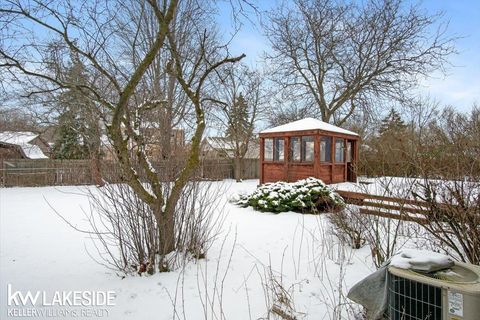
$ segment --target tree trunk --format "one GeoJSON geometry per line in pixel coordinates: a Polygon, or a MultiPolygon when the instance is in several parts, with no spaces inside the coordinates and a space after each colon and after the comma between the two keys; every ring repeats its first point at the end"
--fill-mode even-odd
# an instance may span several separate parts
{"type": "Polygon", "coordinates": [[[164,272],[169,271],[169,266],[165,260],[165,256],[174,251],[176,243],[175,242],[175,228],[174,209],[169,212],[164,211],[158,202],[152,209],[154,210],[154,215],[157,223],[159,239],[158,246],[158,253],[161,257],[161,259],[158,268],[160,272],[164,272]]]}
{"type": "Polygon", "coordinates": [[[331,117],[331,113],[328,111],[326,105],[324,108],[320,107],[320,109],[322,116],[322,121],[328,123],[330,122],[331,117]]]}
{"type": "Polygon", "coordinates": [[[160,246],[160,254],[165,255],[175,250],[175,240],[174,227],[175,225],[174,212],[171,213],[163,212],[161,221],[160,246]]]}
{"type": "Polygon", "coordinates": [[[94,183],[98,186],[102,186],[104,185],[104,181],[102,177],[100,160],[99,156],[96,152],[92,152],[90,156],[90,167],[92,179],[94,183]]]}
{"type": "Polygon", "coordinates": [[[235,157],[234,162],[234,176],[236,180],[236,182],[241,182],[243,177],[242,172],[242,159],[238,157],[235,157]]]}

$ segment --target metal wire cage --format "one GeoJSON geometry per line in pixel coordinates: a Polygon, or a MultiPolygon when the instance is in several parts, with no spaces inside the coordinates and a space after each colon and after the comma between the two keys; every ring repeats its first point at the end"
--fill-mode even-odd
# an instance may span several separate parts
{"type": "Polygon", "coordinates": [[[388,282],[388,305],[386,318],[390,320],[442,320],[442,292],[441,288],[422,283],[398,276],[388,272],[387,280],[388,282]]]}

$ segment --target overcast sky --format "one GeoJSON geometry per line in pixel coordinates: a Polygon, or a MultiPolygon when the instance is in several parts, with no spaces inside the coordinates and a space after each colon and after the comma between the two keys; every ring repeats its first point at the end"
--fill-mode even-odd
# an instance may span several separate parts
{"type": "MultiPolygon", "coordinates": [[[[451,105],[463,111],[470,110],[474,102],[480,103],[480,0],[425,0],[418,3],[431,14],[439,12],[444,12],[444,20],[450,21],[448,33],[453,36],[463,36],[455,43],[459,54],[451,57],[452,68],[450,67],[446,76],[439,72],[424,80],[420,88],[421,93],[437,100],[443,105],[451,105]]],[[[263,35],[257,19],[253,18],[254,24],[244,20],[241,29],[236,35],[231,44],[232,53],[237,54],[243,53],[247,55],[246,62],[251,65],[261,62],[262,53],[270,48],[263,35]]],[[[222,30],[232,30],[231,23],[231,17],[227,9],[219,18],[222,30]]],[[[260,10],[267,10],[276,4],[276,0],[256,0],[260,10]]],[[[419,1],[409,1],[414,4],[419,1]]]]}

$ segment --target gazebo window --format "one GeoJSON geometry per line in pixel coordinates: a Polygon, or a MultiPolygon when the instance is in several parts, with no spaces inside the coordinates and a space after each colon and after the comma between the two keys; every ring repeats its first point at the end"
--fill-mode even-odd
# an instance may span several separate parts
{"type": "Polygon", "coordinates": [[[284,161],[284,139],[282,138],[275,138],[274,141],[274,156],[273,160],[276,161],[284,161]]]}
{"type": "Polygon", "coordinates": [[[345,160],[344,155],[345,142],[344,139],[336,138],[335,141],[335,162],[338,163],[344,163],[345,160]]]}
{"type": "Polygon", "coordinates": [[[273,159],[273,139],[271,138],[268,138],[264,139],[264,159],[268,161],[272,161],[273,159]]]}
{"type": "Polygon", "coordinates": [[[303,162],[313,162],[314,158],[314,138],[311,136],[304,136],[301,138],[302,144],[301,152],[302,158],[301,156],[303,162]]]}
{"type": "Polygon", "coordinates": [[[297,162],[301,161],[301,151],[300,138],[298,137],[292,137],[290,140],[290,159],[293,161],[297,162]]]}
{"type": "Polygon", "coordinates": [[[330,137],[321,137],[320,146],[320,161],[323,162],[331,162],[331,152],[332,138],[330,137]]]}

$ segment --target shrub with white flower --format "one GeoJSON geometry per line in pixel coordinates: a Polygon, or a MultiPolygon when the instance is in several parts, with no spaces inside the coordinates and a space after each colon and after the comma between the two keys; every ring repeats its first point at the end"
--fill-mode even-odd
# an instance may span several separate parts
{"type": "Polygon", "coordinates": [[[343,198],[336,193],[322,181],[315,178],[311,177],[291,183],[283,182],[267,183],[260,186],[250,195],[241,196],[237,204],[243,207],[251,206],[257,210],[277,213],[291,211],[306,213],[315,213],[336,211],[342,209],[345,205],[343,198]]]}

